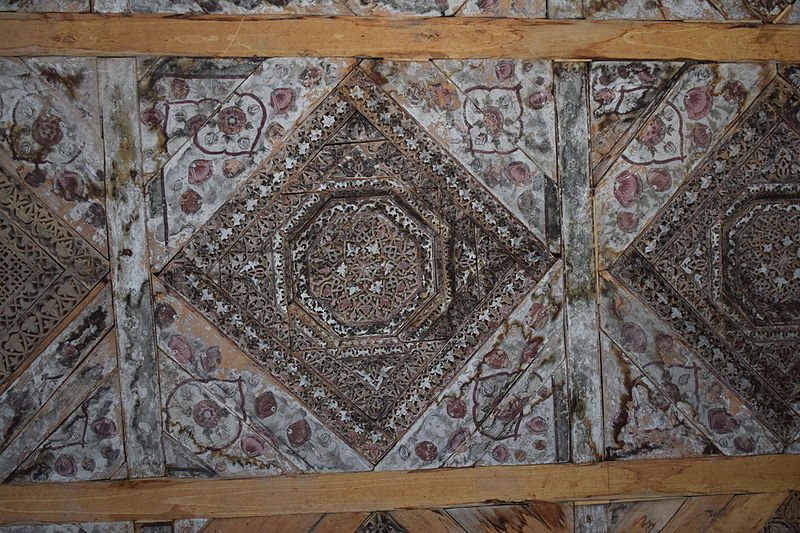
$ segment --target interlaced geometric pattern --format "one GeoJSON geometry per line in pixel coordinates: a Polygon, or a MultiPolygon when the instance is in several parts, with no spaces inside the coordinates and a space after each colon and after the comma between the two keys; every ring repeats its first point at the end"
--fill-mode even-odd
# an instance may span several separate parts
{"type": "Polygon", "coordinates": [[[104,259],[19,184],[5,174],[0,173],[0,288],[0,383],[13,373],[36,346],[89,292],[94,285],[105,275],[108,267],[104,259]]]}
{"type": "Polygon", "coordinates": [[[165,270],[162,277],[317,413],[336,433],[375,463],[429,405],[438,392],[518,304],[555,261],[540,242],[360,70],[355,72],[318,106],[268,164],[201,229],[165,270]]]}
{"type": "Polygon", "coordinates": [[[800,397],[800,118],[800,100],[796,91],[778,78],[761,95],[733,129],[690,175],[671,201],[614,265],[613,272],[636,291],[718,371],[753,407],[778,434],[792,436],[800,423],[797,410],[800,397]]]}
{"type": "Polygon", "coordinates": [[[23,288],[33,274],[33,270],[24,259],[23,257],[15,252],[9,243],[4,240],[0,240],[0,305],[5,305],[7,300],[23,288]]]}

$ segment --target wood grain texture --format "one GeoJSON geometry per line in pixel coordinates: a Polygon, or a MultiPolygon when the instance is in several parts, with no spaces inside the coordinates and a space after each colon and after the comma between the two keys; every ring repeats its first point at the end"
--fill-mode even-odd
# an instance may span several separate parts
{"type": "Polygon", "coordinates": [[[570,457],[573,462],[582,463],[602,460],[604,455],[602,402],[596,400],[603,397],[600,349],[598,330],[596,279],[594,253],[595,248],[593,224],[591,175],[589,158],[587,72],[586,64],[579,62],[556,63],[554,70],[556,99],[559,110],[558,131],[558,174],[561,178],[561,193],[562,233],[565,267],[564,276],[566,307],[565,341],[571,436],[570,457]]]}
{"type": "Polygon", "coordinates": [[[800,27],[792,25],[692,22],[590,21],[582,20],[542,20],[503,18],[418,18],[354,17],[195,15],[39,14],[9,13],[0,15],[0,55],[13,56],[64,55],[112,56],[128,55],[202,56],[221,57],[258,56],[374,57],[413,60],[436,58],[605,59],[686,59],[731,61],[774,60],[790,62],[800,60],[800,27]]]}
{"type": "Polygon", "coordinates": [[[136,478],[164,475],[164,462],[160,436],[161,423],[157,372],[154,312],[149,273],[150,263],[146,240],[145,203],[140,159],[141,147],[138,112],[135,58],[101,59],[98,65],[98,76],[103,113],[106,189],[106,206],[112,274],[121,391],[124,420],[125,449],[130,476],[136,478]]]}
{"type": "Polygon", "coordinates": [[[673,516],[661,531],[661,533],[680,533],[694,529],[700,531],[704,531],[712,525],[717,519],[720,513],[734,497],[730,495],[714,495],[714,496],[687,498],[683,504],[673,516]]]}
{"type": "Polygon", "coordinates": [[[403,509],[468,506],[541,500],[558,501],[582,501],[768,492],[800,490],[800,455],[765,455],[764,456],[622,461],[601,463],[443,469],[416,471],[384,471],[319,474],[246,479],[161,479],[61,484],[45,483],[32,485],[0,486],[0,524],[36,520],[49,522],[142,520],[147,521],[201,517],[220,518],[337,512],[361,512],[384,509],[403,509]]]}
{"type": "Polygon", "coordinates": [[[340,513],[324,515],[321,520],[317,523],[311,531],[314,533],[330,533],[353,532],[367,519],[369,513],[358,512],[356,513],[340,513]]]}
{"type": "Polygon", "coordinates": [[[573,509],[571,503],[560,504],[545,502],[531,502],[525,505],[513,505],[467,508],[449,509],[448,513],[468,532],[507,533],[571,533],[573,529],[573,509]]]}
{"type": "Polygon", "coordinates": [[[306,515],[290,515],[246,518],[216,519],[207,523],[200,533],[251,533],[255,532],[306,533],[312,531],[315,525],[322,517],[318,514],[308,514],[306,515]]]}
{"type": "Polygon", "coordinates": [[[706,533],[728,533],[734,531],[741,533],[754,533],[760,531],[764,525],[770,518],[776,509],[788,497],[788,492],[776,492],[761,494],[745,494],[735,496],[710,525],[706,533]]]}
{"type": "Polygon", "coordinates": [[[428,510],[422,509],[414,510],[401,510],[392,512],[391,515],[397,524],[401,526],[410,533],[465,533],[465,530],[445,511],[441,509],[428,510]]]}
{"type": "Polygon", "coordinates": [[[624,504],[612,504],[608,510],[608,533],[621,533],[661,531],[684,503],[685,498],[675,498],[677,499],[654,500],[624,504]],[[613,508],[617,506],[623,506],[618,510],[613,508]]]}

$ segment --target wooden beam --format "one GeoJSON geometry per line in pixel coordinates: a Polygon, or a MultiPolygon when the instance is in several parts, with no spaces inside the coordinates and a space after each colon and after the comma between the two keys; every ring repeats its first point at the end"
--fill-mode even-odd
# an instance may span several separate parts
{"type": "Polygon", "coordinates": [[[534,501],[577,501],[770,492],[800,490],[800,455],[769,455],[765,456],[622,461],[601,463],[443,469],[416,471],[380,471],[353,473],[311,474],[248,479],[204,480],[162,479],[97,482],[53,483],[0,486],[0,524],[28,521],[59,522],[121,521],[131,520],[151,521],[187,518],[226,518],[294,514],[357,512],[380,510],[449,507],[534,501]]]}
{"type": "Polygon", "coordinates": [[[800,26],[744,23],[605,21],[454,17],[422,18],[285,16],[182,15],[45,14],[8,13],[0,15],[0,55],[13,56],[51,55],[123,56],[141,55],[233,57],[240,56],[275,57],[284,56],[373,57],[424,61],[432,58],[615,59],[751,61],[755,60],[800,61],[800,26]]]}

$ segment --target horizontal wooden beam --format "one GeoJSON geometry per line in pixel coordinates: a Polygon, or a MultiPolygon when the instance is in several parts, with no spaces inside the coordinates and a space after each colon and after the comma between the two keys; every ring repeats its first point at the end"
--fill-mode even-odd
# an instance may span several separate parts
{"type": "Polygon", "coordinates": [[[598,59],[756,61],[761,60],[800,61],[800,25],[788,25],[740,23],[555,20],[455,17],[423,18],[193,15],[33,14],[12,13],[0,15],[0,56],[55,55],[124,56],[139,55],[234,57],[240,56],[265,57],[317,56],[324,57],[370,57],[415,60],[442,58],[598,59]]]}
{"type": "Polygon", "coordinates": [[[491,503],[510,503],[536,500],[559,501],[601,501],[663,497],[772,492],[800,490],[800,455],[771,455],[767,456],[622,461],[599,463],[445,469],[414,471],[380,471],[353,473],[312,474],[249,479],[209,480],[159,479],[101,482],[54,483],[0,486],[0,524],[28,521],[78,522],[132,520],[151,521],[187,518],[225,518],[295,514],[357,512],[379,510],[470,506],[491,503]]]}

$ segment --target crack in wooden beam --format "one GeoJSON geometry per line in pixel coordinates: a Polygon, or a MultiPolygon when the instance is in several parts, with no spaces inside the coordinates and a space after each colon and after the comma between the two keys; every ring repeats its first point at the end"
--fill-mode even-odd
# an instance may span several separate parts
{"type": "Polygon", "coordinates": [[[700,22],[549,20],[466,17],[410,18],[236,15],[188,15],[42,14],[0,13],[0,56],[30,56],[53,55],[94,56],[295,57],[369,57],[409,60],[425,60],[437,58],[603,59],[656,60],[774,61],[800,62],[800,25],[700,22]]]}

